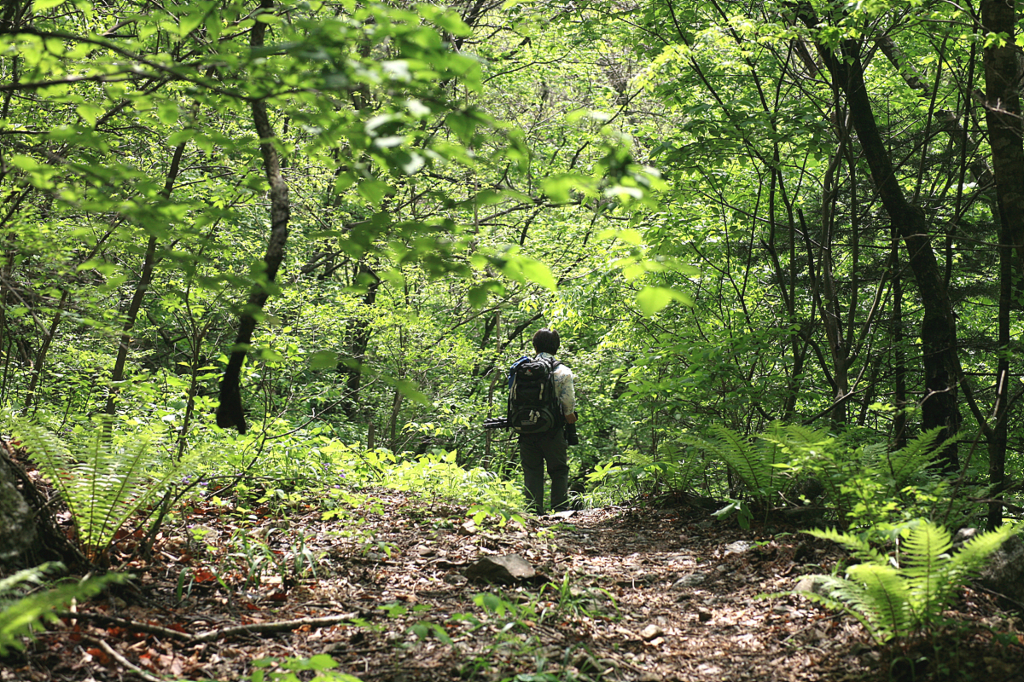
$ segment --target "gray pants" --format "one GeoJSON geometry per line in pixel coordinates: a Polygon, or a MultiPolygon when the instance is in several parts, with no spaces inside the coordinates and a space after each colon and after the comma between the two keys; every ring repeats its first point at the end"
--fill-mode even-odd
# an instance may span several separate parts
{"type": "Polygon", "coordinates": [[[525,489],[528,504],[533,512],[539,515],[544,514],[544,468],[546,463],[548,475],[551,479],[551,505],[553,511],[561,511],[568,508],[567,494],[569,469],[567,459],[567,446],[564,436],[563,428],[560,426],[547,432],[536,434],[520,434],[519,439],[521,464],[523,469],[525,489]]]}

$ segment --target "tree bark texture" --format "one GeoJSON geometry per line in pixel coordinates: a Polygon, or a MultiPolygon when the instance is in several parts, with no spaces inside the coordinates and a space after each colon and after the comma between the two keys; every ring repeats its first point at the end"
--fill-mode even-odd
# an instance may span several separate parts
{"type": "MultiPolygon", "coordinates": [[[[842,90],[849,109],[850,118],[859,140],[876,189],[886,212],[902,239],[908,254],[908,261],[921,297],[924,314],[920,330],[925,386],[925,393],[922,402],[922,427],[928,429],[941,426],[943,439],[954,435],[959,431],[961,420],[957,398],[958,360],[956,342],[956,327],[951,303],[928,232],[928,226],[924,213],[907,200],[899,183],[887,148],[879,132],[866,88],[858,41],[847,39],[841,43],[841,55],[819,43],[818,49],[832,77],[834,86],[842,90]]],[[[955,443],[939,453],[939,463],[948,472],[960,468],[955,443]]],[[[816,20],[805,16],[804,20],[812,29],[817,24],[816,20]]]]}
{"type": "Polygon", "coordinates": [[[12,453],[8,443],[0,441],[0,566],[8,568],[35,566],[48,561],[62,561],[69,570],[89,570],[91,566],[86,558],[54,521],[52,514],[55,502],[49,499],[36,487],[16,457],[12,453]]]}
{"type": "MultiPolygon", "coordinates": [[[[283,259],[287,241],[290,212],[289,191],[281,172],[280,158],[274,145],[275,135],[269,119],[264,99],[254,99],[251,104],[254,125],[260,140],[260,148],[270,189],[271,215],[271,231],[264,259],[264,269],[251,291],[247,303],[240,313],[239,330],[220,387],[220,402],[216,414],[218,427],[235,428],[243,435],[247,429],[240,391],[240,374],[257,322],[256,315],[261,312],[270,292],[270,285],[274,282],[283,259]]],[[[250,45],[255,49],[263,46],[267,24],[257,21],[251,30],[250,45]]],[[[268,11],[274,7],[272,0],[261,0],[261,8],[268,11]]]]}
{"type": "MultiPolygon", "coordinates": [[[[990,483],[996,490],[1003,482],[1005,475],[1009,389],[1010,317],[1013,294],[1014,271],[1021,274],[1021,253],[1024,248],[1024,151],[1019,90],[1020,74],[1014,41],[1015,17],[1015,3],[1007,0],[982,0],[981,5],[982,29],[987,33],[1002,33],[1008,36],[1004,44],[994,43],[983,50],[986,95],[985,100],[986,121],[991,149],[999,219],[999,275],[1000,289],[998,319],[998,341],[1000,352],[997,368],[995,403],[993,411],[993,429],[986,435],[988,442],[990,483]],[[1015,263],[1014,250],[1018,256],[1015,263]]],[[[988,526],[993,529],[1002,522],[1002,504],[993,501],[989,507],[988,526]]]]}

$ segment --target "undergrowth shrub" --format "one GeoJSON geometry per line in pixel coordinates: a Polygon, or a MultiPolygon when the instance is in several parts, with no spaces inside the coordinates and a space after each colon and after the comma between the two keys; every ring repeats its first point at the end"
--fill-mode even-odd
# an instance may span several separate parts
{"type": "Polygon", "coordinates": [[[929,515],[939,499],[950,499],[950,481],[930,465],[935,453],[952,442],[940,440],[938,428],[921,434],[899,450],[890,450],[886,442],[865,442],[862,433],[833,433],[792,424],[773,423],[765,432],[750,437],[721,426],[713,425],[705,436],[683,434],[678,440],[686,446],[654,458],[629,453],[619,461],[599,463],[588,477],[588,501],[595,503],[614,503],[659,492],[698,492],[708,473],[715,466],[725,466],[732,474],[733,487],[714,491],[728,502],[719,516],[736,516],[741,523],[773,508],[814,504],[824,517],[841,528],[872,529],[882,533],[913,518],[929,515]]]}
{"type": "Polygon", "coordinates": [[[89,561],[104,563],[117,534],[139,510],[153,501],[185,466],[161,449],[161,437],[153,429],[134,431],[130,434],[119,433],[114,422],[105,418],[96,420],[88,430],[82,429],[75,434],[79,437],[69,445],[46,428],[28,419],[7,416],[6,421],[12,433],[39,470],[57,490],[71,513],[75,523],[75,539],[89,561]]]}
{"type": "Polygon", "coordinates": [[[695,449],[666,442],[658,450],[656,456],[634,449],[626,450],[619,460],[596,464],[591,472],[586,475],[587,491],[583,498],[588,506],[597,507],[620,502],[627,499],[640,500],[661,494],[691,489],[706,469],[703,458],[695,456],[695,449]]]}
{"type": "Polygon", "coordinates": [[[894,533],[895,542],[891,552],[883,553],[861,536],[840,532],[834,529],[805,531],[811,535],[841,543],[858,562],[847,569],[845,576],[813,576],[822,583],[823,594],[799,593],[831,609],[849,613],[860,621],[873,639],[880,644],[933,632],[942,621],[944,610],[999,546],[1022,528],[1021,524],[1006,524],[996,530],[975,536],[954,552],[949,531],[927,520],[915,520],[894,533]]]}
{"type": "Polygon", "coordinates": [[[126,577],[116,574],[90,577],[79,581],[68,581],[55,587],[36,592],[32,591],[41,585],[46,574],[60,571],[63,567],[60,563],[48,563],[32,568],[23,570],[0,580],[0,657],[6,656],[10,649],[24,650],[24,638],[30,638],[35,630],[57,620],[55,610],[65,607],[73,600],[84,600],[98,593],[108,584],[123,581],[126,577]]]}
{"type": "Polygon", "coordinates": [[[246,480],[236,487],[243,497],[258,493],[257,503],[295,498],[328,506],[347,501],[350,491],[377,486],[415,493],[431,502],[443,501],[469,505],[485,505],[498,509],[517,510],[523,508],[523,497],[517,482],[480,467],[467,467],[458,463],[458,453],[441,450],[424,454],[396,453],[383,448],[367,449],[360,443],[349,444],[322,434],[296,436],[269,444],[265,452],[257,457],[245,453],[243,447],[225,457],[221,465],[237,472],[244,469],[246,480]]]}

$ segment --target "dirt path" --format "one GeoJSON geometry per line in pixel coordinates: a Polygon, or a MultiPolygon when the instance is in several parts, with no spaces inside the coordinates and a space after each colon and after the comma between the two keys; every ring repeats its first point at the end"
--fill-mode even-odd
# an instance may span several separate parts
{"type": "MultiPolygon", "coordinates": [[[[283,519],[281,511],[237,509],[229,505],[197,507],[159,540],[153,561],[131,564],[137,588],[82,606],[51,633],[43,635],[27,655],[0,662],[0,682],[177,679],[247,680],[257,659],[330,655],[340,671],[367,681],[514,680],[518,682],[569,680],[697,680],[830,681],[879,679],[880,653],[859,643],[865,635],[852,619],[837,617],[793,596],[761,601],[756,595],[790,589],[801,574],[829,570],[838,556],[832,546],[802,535],[737,529],[708,518],[706,512],[684,508],[638,513],[622,509],[593,510],[501,528],[491,519],[467,526],[466,509],[419,502],[391,491],[378,490],[332,519],[300,506],[283,519]],[[532,564],[540,575],[527,583],[502,588],[468,582],[461,572],[482,556],[516,553],[532,564]]],[[[957,632],[957,645],[977,661],[979,678],[949,676],[942,679],[1014,680],[1023,648],[996,647],[983,625],[996,619],[994,607],[981,595],[970,593],[963,606],[979,627],[957,632]]]]}

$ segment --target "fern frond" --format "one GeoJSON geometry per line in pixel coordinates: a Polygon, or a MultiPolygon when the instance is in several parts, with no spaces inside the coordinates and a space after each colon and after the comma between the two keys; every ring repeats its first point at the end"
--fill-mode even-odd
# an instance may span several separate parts
{"type": "Polygon", "coordinates": [[[895,567],[875,564],[858,564],[850,568],[848,572],[852,581],[860,582],[864,589],[857,592],[860,600],[857,606],[883,642],[909,634],[913,626],[914,620],[909,606],[911,602],[907,583],[895,567]]]}
{"type": "Polygon", "coordinates": [[[158,492],[159,488],[151,477],[153,470],[161,464],[154,456],[154,448],[149,437],[142,435],[131,442],[125,451],[114,451],[108,439],[100,438],[96,448],[97,465],[102,466],[97,472],[107,471],[102,481],[106,487],[95,491],[90,526],[92,532],[96,539],[112,538],[116,533],[138,509],[158,492]]]}
{"type": "Polygon", "coordinates": [[[72,483],[69,471],[74,461],[70,452],[63,442],[46,429],[28,420],[15,418],[8,421],[12,434],[26,450],[30,460],[58,491],[64,499],[68,499],[68,486],[72,483]]]}
{"type": "Polygon", "coordinates": [[[896,596],[899,588],[894,585],[895,592],[887,592],[879,586],[884,581],[874,578],[869,578],[875,585],[869,588],[866,583],[836,576],[815,575],[811,576],[819,582],[824,593],[800,592],[801,596],[832,610],[845,612],[858,620],[876,643],[882,644],[892,638],[906,626],[896,608],[896,596]],[[886,594],[890,595],[892,599],[885,599],[886,594]],[[889,607],[879,608],[880,603],[889,607]],[[884,616],[891,611],[890,618],[884,616]]]}
{"type": "Polygon", "coordinates": [[[950,573],[952,577],[961,579],[975,574],[981,570],[992,554],[1007,540],[1012,536],[1024,530],[1024,521],[1015,524],[1007,523],[992,531],[977,535],[966,542],[950,559],[950,573]]]}
{"type": "Polygon", "coordinates": [[[95,560],[105,555],[117,533],[138,509],[156,496],[180,467],[181,463],[165,463],[154,446],[158,441],[143,434],[135,435],[127,447],[115,447],[113,430],[109,421],[101,421],[74,458],[63,443],[44,428],[24,419],[13,420],[13,429],[42,473],[59,491],[75,520],[79,543],[89,558],[95,560]]]}
{"type": "Polygon", "coordinates": [[[811,535],[840,543],[865,562],[851,567],[848,571],[848,579],[831,578],[829,600],[817,600],[828,606],[840,603],[842,610],[856,614],[874,636],[882,642],[933,627],[954,594],[962,587],[967,576],[980,568],[994,551],[1007,539],[1024,528],[1024,524],[1008,525],[973,538],[959,551],[951,555],[952,539],[945,528],[926,520],[912,522],[902,544],[900,562],[891,564],[888,557],[875,550],[864,539],[831,529],[807,531],[811,535]]]}
{"type": "Polygon", "coordinates": [[[814,529],[802,531],[812,536],[838,543],[847,549],[853,556],[862,561],[883,564],[887,562],[886,557],[872,547],[868,541],[859,536],[841,532],[834,528],[814,529]]]}
{"type": "Polygon", "coordinates": [[[939,437],[942,431],[942,427],[936,427],[921,434],[912,440],[902,449],[883,455],[880,465],[891,474],[897,489],[902,488],[913,476],[926,470],[936,456],[936,452],[955,442],[955,437],[938,443],[939,437]]]}
{"type": "Polygon", "coordinates": [[[939,615],[959,584],[950,580],[948,568],[950,560],[948,553],[952,546],[951,534],[944,528],[926,520],[912,526],[906,539],[902,541],[900,567],[906,579],[910,595],[910,607],[914,612],[915,619],[921,623],[929,622],[939,615]]]}
{"type": "Polygon", "coordinates": [[[780,422],[774,422],[766,434],[774,439],[791,446],[803,447],[824,446],[831,444],[833,440],[828,434],[826,429],[814,429],[798,424],[784,424],[780,422]]]}
{"type": "Polygon", "coordinates": [[[753,446],[750,439],[721,425],[712,425],[711,429],[716,437],[710,440],[692,436],[684,438],[684,442],[705,451],[714,458],[724,462],[730,467],[749,489],[760,494],[770,494],[773,490],[773,479],[776,474],[766,457],[753,446]]]}
{"type": "MultiPolygon", "coordinates": [[[[49,590],[5,602],[0,609],[0,657],[5,656],[9,649],[23,650],[22,637],[31,636],[34,629],[47,622],[55,622],[59,620],[53,610],[67,605],[74,599],[86,599],[98,593],[110,582],[124,582],[124,577],[115,573],[88,578],[78,583],[68,583],[49,590]]],[[[36,583],[44,571],[55,565],[47,564],[40,567],[19,573],[11,577],[16,579],[15,583],[6,583],[0,592],[3,596],[19,584],[31,581],[36,583]]]]}
{"type": "Polygon", "coordinates": [[[837,450],[835,440],[825,429],[813,429],[795,424],[774,423],[770,429],[758,437],[762,440],[774,444],[780,455],[776,462],[783,464],[796,476],[810,475],[824,487],[830,499],[837,500],[840,496],[840,483],[846,479],[841,470],[841,458],[837,450]]]}

